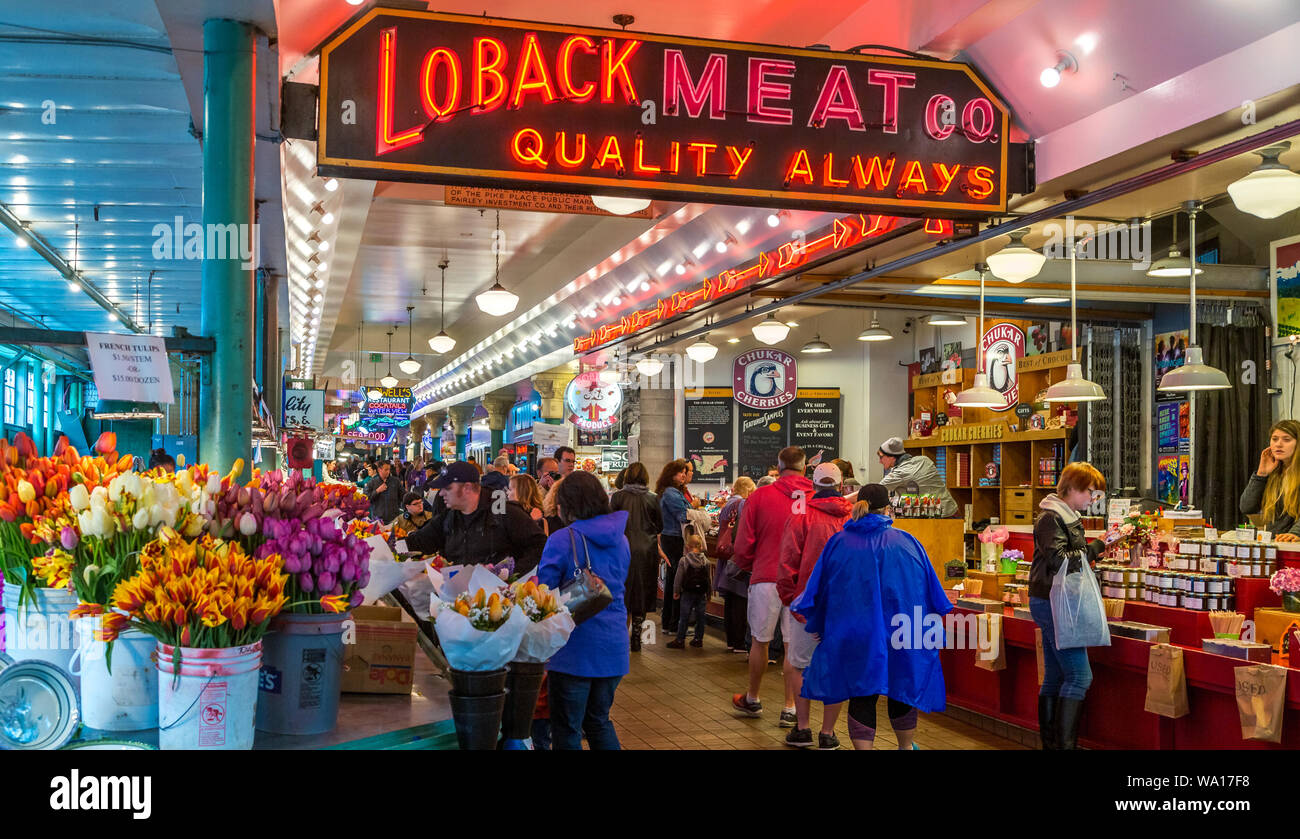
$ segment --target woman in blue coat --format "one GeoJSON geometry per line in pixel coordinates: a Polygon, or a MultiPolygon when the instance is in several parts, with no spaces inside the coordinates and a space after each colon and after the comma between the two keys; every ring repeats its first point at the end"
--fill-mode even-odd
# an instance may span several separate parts
{"type": "Polygon", "coordinates": [[[556,511],[566,527],[550,534],[537,569],[538,580],[554,589],[576,578],[579,566],[585,569],[589,561],[593,572],[605,582],[614,598],[610,605],[575,628],[567,643],[548,661],[548,692],[553,750],[581,750],[584,733],[592,750],[617,750],[621,748],[609,715],[619,681],[628,673],[630,656],[624,590],[631,559],[626,533],[627,511],[611,512],[607,495],[599,479],[587,472],[575,471],[563,480],[556,491],[556,511]]]}
{"type": "Polygon", "coordinates": [[[942,616],[953,609],[921,545],[912,535],[893,529],[887,489],[876,483],[861,489],[849,523],[827,543],[803,593],[791,605],[791,610],[820,641],[804,674],[802,696],[828,704],[849,701],[849,730],[855,749],[871,749],[875,738],[877,701],[887,695],[890,720],[901,750],[917,748],[913,741],[918,711],[943,711],[946,699],[939,650],[943,645],[942,616]],[[940,630],[935,643],[933,628],[936,623],[940,630]]]}

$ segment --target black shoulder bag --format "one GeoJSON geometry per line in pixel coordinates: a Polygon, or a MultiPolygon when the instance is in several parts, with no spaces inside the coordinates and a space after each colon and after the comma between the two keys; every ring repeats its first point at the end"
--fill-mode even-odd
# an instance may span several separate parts
{"type": "Polygon", "coordinates": [[[573,551],[573,558],[577,574],[576,578],[562,585],[560,591],[575,623],[580,624],[607,608],[613,601],[613,595],[605,583],[592,569],[586,540],[583,536],[583,545],[586,562],[586,569],[579,564],[576,540],[573,527],[568,527],[573,551]]]}

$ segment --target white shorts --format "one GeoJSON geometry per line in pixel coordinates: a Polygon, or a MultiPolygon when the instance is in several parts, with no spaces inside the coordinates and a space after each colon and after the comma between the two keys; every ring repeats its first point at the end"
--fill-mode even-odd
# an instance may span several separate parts
{"type": "Polygon", "coordinates": [[[753,640],[763,643],[769,642],[774,638],[779,619],[785,610],[775,582],[750,584],[748,591],[747,615],[750,633],[753,640]]]}
{"type": "Polygon", "coordinates": [[[785,647],[785,658],[795,669],[802,670],[809,666],[814,652],[819,643],[818,639],[806,630],[805,624],[799,622],[787,607],[782,614],[782,628],[785,647]]]}

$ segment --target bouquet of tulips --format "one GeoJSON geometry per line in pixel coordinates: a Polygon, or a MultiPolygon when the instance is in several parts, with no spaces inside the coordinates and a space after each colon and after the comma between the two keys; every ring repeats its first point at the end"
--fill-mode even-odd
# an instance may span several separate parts
{"type": "Polygon", "coordinates": [[[452,606],[455,611],[469,620],[471,626],[482,631],[494,631],[504,625],[514,605],[508,597],[499,592],[486,593],[485,589],[480,588],[474,596],[465,593],[458,595],[452,606]]]}
{"type": "Polygon", "coordinates": [[[214,487],[210,477],[207,492],[213,503],[209,509],[210,523],[209,532],[221,538],[240,538],[249,550],[256,550],[262,541],[264,524],[269,520],[297,520],[304,522],[318,518],[327,510],[338,510],[345,521],[364,515],[369,511],[369,503],[365,496],[355,492],[338,492],[292,471],[286,478],[279,470],[263,474],[255,469],[251,481],[243,485],[237,483],[243,464],[237,461],[235,469],[214,487]]]}
{"type": "Polygon", "coordinates": [[[435,587],[438,596],[433,599],[431,610],[439,643],[452,669],[467,671],[497,671],[514,659],[529,623],[521,609],[516,608],[500,578],[481,566],[475,566],[472,571],[467,569],[435,587]]]}
{"type": "Polygon", "coordinates": [[[263,534],[266,539],[255,553],[260,558],[278,554],[282,558],[285,572],[290,575],[287,590],[292,601],[290,612],[319,614],[326,610],[325,604],[309,597],[333,596],[350,608],[359,605],[363,600],[362,590],[370,581],[369,560],[371,547],[351,532],[343,530],[331,517],[319,517],[305,521],[298,519],[267,519],[263,524],[263,534]]]}
{"type": "Polygon", "coordinates": [[[528,620],[521,642],[513,661],[522,662],[544,663],[566,644],[576,625],[567,608],[562,603],[558,592],[536,582],[538,577],[534,576],[511,587],[511,595],[520,610],[528,620]]]}

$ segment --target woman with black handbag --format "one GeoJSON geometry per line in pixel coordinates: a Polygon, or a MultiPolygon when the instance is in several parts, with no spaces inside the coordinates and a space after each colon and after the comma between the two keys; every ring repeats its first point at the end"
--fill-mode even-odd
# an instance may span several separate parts
{"type": "Polygon", "coordinates": [[[655,611],[657,603],[657,572],[662,553],[656,540],[663,529],[658,498],[648,490],[649,474],[643,463],[631,463],[620,475],[622,486],[611,498],[611,509],[626,511],[629,515],[626,532],[631,552],[631,564],[626,583],[625,602],[631,618],[630,635],[630,651],[640,651],[642,628],[646,615],[655,611]]]}
{"type": "Polygon", "coordinates": [[[549,701],[553,749],[558,750],[581,750],[584,734],[591,750],[618,750],[620,745],[609,715],[619,681],[628,673],[630,661],[624,588],[631,560],[626,531],[628,515],[625,511],[611,512],[607,494],[599,479],[589,473],[576,471],[560,482],[555,498],[557,513],[565,527],[549,536],[537,570],[538,582],[565,592],[577,626],[567,642],[548,662],[549,701]]]}

